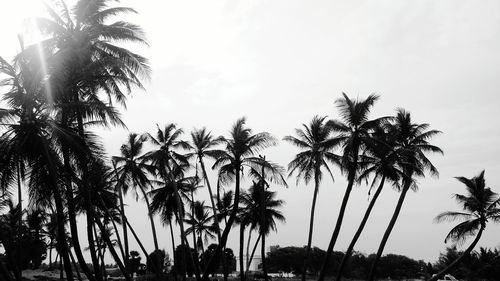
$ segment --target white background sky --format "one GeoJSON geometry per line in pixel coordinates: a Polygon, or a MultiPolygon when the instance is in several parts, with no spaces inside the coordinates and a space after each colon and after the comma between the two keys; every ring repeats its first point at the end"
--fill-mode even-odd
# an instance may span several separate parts
{"type": "MultiPolygon", "coordinates": [[[[131,132],[155,132],[155,124],[176,123],[187,131],[204,125],[218,135],[225,135],[238,117],[246,116],[250,127],[256,132],[267,131],[281,139],[317,114],[337,118],[334,102],[344,91],[350,96],[363,98],[373,92],[382,96],[373,111],[373,117],[393,114],[395,108],[402,107],[410,111],[417,122],[426,122],[445,133],[432,141],[444,150],[445,156],[431,156],[441,173],[439,179],[422,179],[418,193],[408,193],[402,212],[384,252],[404,254],[413,258],[434,261],[445,247],[444,238],[453,224],[433,224],[433,218],[444,210],[459,210],[450,194],[465,192],[463,187],[453,176],[471,177],[486,169],[487,185],[500,193],[500,127],[496,123],[500,101],[500,1],[287,1],[121,1],[138,10],[140,14],[126,18],[142,26],[146,31],[151,47],[135,49],[150,58],[153,70],[152,79],[146,84],[147,92],[134,91],[122,116],[131,132]]],[[[312,196],[312,186],[296,185],[291,177],[289,189],[273,188],[286,203],[284,210],[288,223],[278,225],[278,232],[270,235],[266,245],[306,245],[309,212],[312,196]]],[[[336,218],[346,182],[335,169],[336,182],[324,179],[318,200],[313,245],[326,249],[336,218]]],[[[43,14],[43,6],[39,0],[2,1],[0,56],[10,59],[17,50],[17,34],[25,17],[43,14]]],[[[356,249],[365,253],[375,252],[394,208],[399,194],[387,186],[376,206],[356,249]]],[[[336,250],[345,250],[356,229],[368,203],[366,185],[353,189],[336,250]]],[[[127,213],[149,250],[153,248],[145,206],[130,196],[127,213]]],[[[99,132],[110,155],[116,154],[129,131],[118,128],[99,132]]],[[[268,158],[283,165],[287,164],[298,150],[283,142],[277,147],[266,151],[268,158]]],[[[479,246],[500,247],[500,226],[489,224],[479,246]]],[[[160,246],[171,252],[168,230],[157,221],[160,246]]],[[[229,245],[237,252],[237,230],[230,237],[229,245]]],[[[203,188],[198,195],[205,200],[207,191],[203,188]]],[[[140,249],[133,243],[132,249],[140,249]]]]}

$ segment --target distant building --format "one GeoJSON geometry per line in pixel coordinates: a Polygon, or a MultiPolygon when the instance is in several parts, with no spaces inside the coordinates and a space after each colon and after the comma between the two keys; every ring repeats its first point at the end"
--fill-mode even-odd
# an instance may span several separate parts
{"type": "MultiPolygon", "coordinates": [[[[254,255],[249,267],[248,266],[248,271],[251,272],[257,272],[262,270],[262,259],[260,255],[254,255]]],[[[240,270],[239,256],[236,256],[236,271],[239,272],[240,270]]],[[[245,255],[244,258],[244,263],[246,267],[247,259],[247,255],[245,255]]]]}

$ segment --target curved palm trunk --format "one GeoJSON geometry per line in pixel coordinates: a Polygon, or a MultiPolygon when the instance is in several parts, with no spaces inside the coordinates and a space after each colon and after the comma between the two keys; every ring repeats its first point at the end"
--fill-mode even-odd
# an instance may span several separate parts
{"type": "Polygon", "coordinates": [[[349,174],[349,180],[347,188],[344,195],[335,227],[327,250],[325,259],[322,266],[318,280],[319,281],[323,281],[325,277],[327,268],[337,239],[341,228],[343,219],[347,204],[354,182],[354,176],[355,172],[351,170],[349,174]]]}
{"type": "Polygon", "coordinates": [[[202,277],[202,281],[209,281],[209,273],[208,269],[214,267],[217,263],[218,265],[223,249],[226,245],[227,241],[230,230],[238,213],[240,192],[240,165],[236,165],[235,172],[235,191],[233,208],[230,216],[226,224],[223,232],[221,238],[220,242],[208,264],[204,272],[202,277]]]}
{"type": "Polygon", "coordinates": [[[261,237],[260,233],[259,236],[258,236],[249,259],[247,263],[247,266],[245,274],[247,275],[249,271],[249,268],[254,256],[256,250],[261,238],[261,237]]]}
{"type": "Polygon", "coordinates": [[[380,194],[383,188],[385,180],[385,174],[381,180],[378,188],[372,199],[369,204],[362,220],[356,232],[343,257],[335,280],[340,281],[342,277],[342,273],[348,260],[351,255],[355,245],[361,234],[370,215],[374,205],[380,194]]]}
{"type": "Polygon", "coordinates": [[[367,280],[373,281],[375,277],[375,271],[377,266],[386,244],[389,237],[396,222],[400,212],[407,193],[410,187],[410,184],[405,184],[405,185],[400,195],[399,199],[392,217],[386,230],[383,237],[378,249],[376,256],[372,264],[370,271],[369,279],[367,280]]]}
{"type": "Polygon", "coordinates": [[[149,255],[147,251],[142,243],[134,230],[130,224],[128,220],[126,220],[126,223],[131,232],[135,239],[141,249],[141,250],[145,256],[146,260],[150,260],[149,255]]]}
{"type": "Polygon", "coordinates": [[[64,268],[66,272],[66,277],[68,281],[73,281],[73,274],[70,261],[69,254],[69,248],[66,242],[66,235],[64,221],[64,213],[63,200],[61,196],[60,191],[58,188],[57,181],[55,166],[52,161],[51,155],[48,154],[49,148],[45,148],[45,155],[47,162],[47,167],[52,185],[51,187],[56,207],[57,229],[57,239],[59,247],[64,263],[64,268]]]}
{"type": "Polygon", "coordinates": [[[302,268],[302,273],[301,280],[304,281],[306,280],[306,275],[310,257],[311,246],[312,242],[313,228],[314,223],[315,209],[317,197],[319,189],[319,183],[318,172],[315,172],[315,184],[311,209],[309,228],[308,237],[308,241],[305,255],[302,268]]]}
{"type": "Polygon", "coordinates": [[[65,229],[64,224],[64,208],[62,204],[62,199],[58,191],[55,187],[53,192],[56,205],[57,227],[58,239],[57,239],[61,253],[60,253],[64,263],[64,269],[66,273],[66,279],[69,281],[73,281],[73,274],[69,257],[68,252],[69,250],[66,241],[65,229]]]}
{"type": "MultiPolygon", "coordinates": [[[[92,228],[95,214],[93,207],[90,203],[92,200],[91,189],[87,185],[88,166],[89,158],[84,154],[81,159],[82,177],[82,181],[81,181],[84,186],[85,194],[84,193],[85,199],[87,203],[85,207],[86,212],[87,234],[88,241],[90,252],[92,262],[95,276],[98,281],[102,280],[102,277],[100,273],[98,259],[96,253],[95,244],[95,240],[92,232],[92,228]]],[[[81,111],[77,107],[76,111],[77,123],[78,134],[82,140],[85,140],[85,135],[83,123],[83,119],[81,111]]],[[[76,98],[76,102],[80,102],[78,96],[76,98]]]]}
{"type": "Polygon", "coordinates": [[[243,251],[244,247],[244,235],[245,227],[243,222],[240,223],[239,244],[239,263],[240,275],[240,279],[241,281],[245,281],[245,276],[244,271],[245,273],[244,264],[244,255],[243,251]]]}
{"type": "Polygon", "coordinates": [[[206,182],[208,191],[209,191],[210,200],[214,217],[214,221],[216,226],[216,230],[218,241],[219,244],[220,242],[221,236],[220,229],[218,221],[218,211],[214,200],[214,196],[211,187],[208,177],[203,160],[200,156],[199,161],[201,166],[205,182],[206,182]]]}
{"type": "Polygon", "coordinates": [[[78,269],[76,261],[70,249],[69,254],[70,258],[73,266],[75,269],[76,274],[79,281],[82,281],[82,278],[80,273],[78,269]]]}
{"type": "Polygon", "coordinates": [[[247,275],[249,260],[250,250],[249,252],[250,247],[252,232],[252,230],[250,229],[248,234],[246,250],[245,256],[246,260],[245,276],[247,275]]]}
{"type": "Polygon", "coordinates": [[[432,278],[428,279],[428,281],[436,281],[442,277],[447,273],[461,261],[465,257],[470,254],[470,253],[474,248],[480,239],[483,231],[485,227],[484,223],[480,229],[476,237],[469,247],[456,259],[449,265],[438,273],[433,276],[432,278]]]}
{"type": "MultiPolygon", "coordinates": [[[[110,220],[114,228],[118,243],[118,246],[122,255],[122,257],[124,261],[125,267],[127,270],[127,274],[129,273],[128,269],[126,265],[127,261],[125,255],[124,250],[121,243],[121,239],[119,233],[118,228],[115,222],[112,218],[110,214],[108,209],[104,207],[103,209],[107,217],[111,219],[110,220]]],[[[100,204],[103,206],[105,206],[105,204],[102,198],[100,196],[99,198],[100,204]]]]}
{"type": "Polygon", "coordinates": [[[155,249],[155,251],[157,251],[159,250],[156,232],[156,230],[150,205],[148,197],[143,187],[141,186],[139,186],[144,198],[146,202],[147,207],[148,215],[150,221],[152,232],[155,249]]]}
{"type": "Polygon", "coordinates": [[[101,232],[102,237],[107,245],[111,254],[124,276],[127,281],[133,281],[130,277],[118,255],[114,248],[112,243],[107,235],[105,235],[106,231],[105,228],[102,223],[99,219],[98,217],[94,217],[95,221],[101,232]]]}
{"type": "Polygon", "coordinates": [[[70,227],[71,239],[77,260],[80,267],[89,281],[98,281],[91,272],[83,255],[79,239],[78,228],[76,219],[76,215],[72,181],[69,177],[72,173],[69,157],[69,152],[67,147],[63,144],[63,157],[64,167],[67,174],[66,185],[65,191],[67,200],[68,214],[69,223],[70,227]]]}

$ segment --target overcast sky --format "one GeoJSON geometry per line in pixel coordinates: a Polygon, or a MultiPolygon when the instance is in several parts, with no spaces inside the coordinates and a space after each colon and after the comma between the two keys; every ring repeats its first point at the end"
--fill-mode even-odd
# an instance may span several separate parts
{"type": "MultiPolygon", "coordinates": [[[[393,114],[395,108],[402,107],[410,111],[416,121],[429,123],[444,133],[432,141],[444,150],[445,156],[430,156],[440,172],[439,179],[428,178],[420,180],[420,191],[409,193],[385,251],[433,262],[445,248],[444,239],[453,223],[434,224],[432,219],[443,210],[460,210],[450,195],[466,191],[454,176],[472,177],[485,168],[487,183],[495,192],[500,192],[500,127],[497,123],[500,103],[500,1],[286,1],[129,1],[121,2],[136,9],[140,14],[126,19],[141,25],[146,31],[151,46],[134,49],[150,58],[153,71],[151,81],[146,83],[146,91],[134,91],[123,118],[131,132],[155,132],[155,124],[176,123],[187,131],[205,126],[218,135],[225,135],[238,117],[246,116],[250,127],[256,132],[267,131],[280,139],[316,115],[327,115],[330,119],[339,117],[333,102],[344,92],[353,98],[375,93],[382,96],[373,109],[373,117],[393,114]]],[[[288,223],[278,225],[278,232],[270,235],[266,245],[299,246],[306,244],[309,214],[313,188],[302,183],[296,186],[294,177],[289,179],[289,189],[272,187],[286,203],[284,210],[288,223]]],[[[317,206],[313,245],[326,249],[335,222],[346,184],[338,170],[334,170],[335,183],[325,178],[321,186],[317,206]]],[[[2,1],[0,56],[10,59],[17,49],[17,36],[23,18],[43,13],[43,7],[38,0],[2,1]]],[[[399,194],[387,186],[377,204],[356,249],[365,253],[375,252],[394,208],[399,194]]],[[[353,189],[336,249],[345,250],[368,204],[367,186],[360,186],[353,189]]],[[[145,205],[129,195],[127,212],[131,221],[149,249],[153,248],[145,205]]],[[[99,132],[110,155],[117,154],[129,131],[118,128],[99,132]]],[[[265,152],[271,160],[286,166],[298,150],[283,142],[279,146],[265,152]]],[[[478,246],[500,247],[500,225],[489,224],[478,246]]],[[[160,246],[171,252],[168,228],[158,227],[160,246]]],[[[237,231],[233,231],[228,245],[237,251],[237,231]]],[[[196,195],[207,201],[205,188],[196,195]]],[[[81,238],[86,236],[82,227],[81,238]]]]}

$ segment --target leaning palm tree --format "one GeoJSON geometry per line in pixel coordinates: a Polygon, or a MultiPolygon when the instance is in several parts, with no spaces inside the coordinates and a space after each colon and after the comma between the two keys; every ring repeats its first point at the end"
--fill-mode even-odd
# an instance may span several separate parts
{"type": "Polygon", "coordinates": [[[378,184],[376,191],[369,203],[361,222],[346,251],[343,257],[335,280],[340,281],[342,278],[342,273],[349,259],[370,215],[373,208],[386,182],[391,183],[395,188],[399,188],[400,179],[404,178],[404,174],[401,168],[397,165],[401,159],[401,151],[397,149],[393,139],[383,128],[378,128],[372,136],[374,141],[367,144],[365,153],[363,154],[360,162],[364,167],[364,171],[358,176],[358,181],[368,180],[369,176],[373,178],[368,195],[370,195],[371,189],[378,184]]]}
{"type": "Polygon", "coordinates": [[[443,212],[435,218],[435,222],[452,221],[460,220],[461,222],[452,229],[445,238],[445,242],[452,241],[461,244],[468,238],[475,235],[475,238],[468,248],[456,259],[430,279],[428,281],[435,281],[441,278],[467,256],[469,255],[479,241],[488,221],[500,222],[500,199],[497,193],[493,192],[489,187],[486,187],[484,176],[484,170],[479,175],[470,179],[463,177],[455,178],[465,185],[467,193],[466,195],[457,194],[453,195],[462,208],[462,212],[452,211],[443,212]]]}
{"type": "Polygon", "coordinates": [[[302,281],[305,281],[306,273],[308,267],[312,241],[314,221],[315,207],[320,184],[323,177],[323,170],[326,170],[333,180],[333,175],[329,167],[328,163],[333,164],[338,164],[338,157],[332,151],[339,143],[331,136],[332,131],[330,126],[326,126],[325,121],[326,117],[321,117],[315,116],[308,125],[303,124],[303,129],[296,129],[296,137],[292,136],[287,136],[283,139],[300,148],[302,151],[296,155],[294,159],[288,165],[289,176],[297,172],[297,185],[300,179],[304,180],[305,184],[309,183],[311,179],[314,179],[314,189],[310,215],[308,236],[306,252],[303,263],[302,272],[302,281]]]}
{"type": "Polygon", "coordinates": [[[326,255],[320,273],[318,280],[323,281],[325,276],[328,265],[341,228],[345,212],[351,191],[362,169],[359,159],[361,153],[365,148],[367,144],[373,141],[370,133],[376,128],[386,121],[387,117],[378,118],[373,120],[369,120],[369,114],[375,102],[378,100],[379,96],[371,94],[365,100],[352,100],[343,92],[343,98],[336,100],[337,107],[341,116],[341,120],[330,120],[327,125],[331,127],[331,129],[339,134],[338,139],[341,143],[342,154],[341,157],[342,168],[346,171],[348,183],[339,211],[335,227],[330,240],[326,255]]]}
{"type": "Polygon", "coordinates": [[[429,143],[431,138],[442,132],[435,130],[428,130],[430,124],[417,124],[412,122],[410,113],[398,108],[396,116],[391,124],[387,125],[388,133],[394,137],[397,147],[402,152],[402,160],[399,164],[403,172],[404,176],[401,183],[401,193],[392,217],[382,239],[370,270],[369,280],[373,281],[375,277],[375,271],[386,244],[399,215],[407,193],[410,189],[417,190],[418,186],[415,181],[415,177],[423,177],[427,171],[433,176],[438,176],[439,174],[437,169],[427,157],[426,154],[430,152],[444,154],[440,148],[429,143]]]}
{"type": "MultiPolygon", "coordinates": [[[[151,182],[148,177],[148,173],[154,173],[154,168],[145,162],[145,159],[142,154],[143,146],[147,139],[147,135],[139,135],[132,133],[128,135],[127,142],[120,147],[121,156],[113,156],[113,161],[116,165],[116,172],[118,181],[116,187],[120,196],[120,200],[122,216],[123,221],[127,220],[125,213],[123,201],[123,194],[127,194],[130,188],[134,190],[136,198],[138,198],[137,189],[141,192],[146,204],[151,227],[152,234],[155,250],[159,250],[158,245],[156,229],[154,222],[148,195],[146,193],[146,189],[151,187],[151,182]]],[[[125,248],[124,250],[128,259],[128,242],[125,238],[125,248]]],[[[126,225],[124,222],[123,227],[124,237],[126,237],[126,225]]]]}
{"type": "Polygon", "coordinates": [[[256,176],[251,172],[259,170],[263,167],[266,171],[266,178],[272,181],[279,182],[283,181],[281,168],[275,164],[267,161],[255,156],[260,150],[276,144],[276,139],[266,132],[253,134],[251,129],[245,126],[246,118],[241,118],[236,121],[230,132],[230,138],[222,138],[222,142],[226,149],[221,154],[214,163],[213,168],[219,168],[219,180],[223,183],[227,183],[234,180],[235,184],[234,196],[234,200],[230,214],[221,236],[221,239],[203,274],[203,280],[207,281],[209,276],[209,269],[214,267],[219,261],[222,253],[222,249],[226,246],[228,236],[234,222],[239,211],[240,191],[240,186],[241,174],[244,166],[249,167],[250,176],[256,176]]]}

